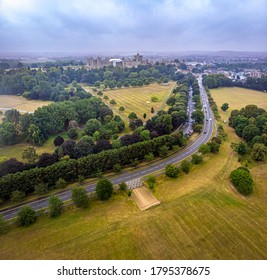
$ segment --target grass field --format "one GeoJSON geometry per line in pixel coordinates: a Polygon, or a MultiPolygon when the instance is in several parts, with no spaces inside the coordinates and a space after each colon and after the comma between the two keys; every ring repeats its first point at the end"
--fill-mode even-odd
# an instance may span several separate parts
{"type": "Polygon", "coordinates": [[[27,228],[16,228],[0,238],[1,247],[0,254],[0,259],[267,259],[267,216],[267,191],[265,183],[267,179],[267,164],[258,165],[252,168],[251,172],[255,182],[255,190],[252,196],[247,198],[240,195],[233,189],[228,179],[230,172],[239,165],[237,158],[230,147],[230,143],[236,140],[236,136],[231,128],[226,128],[230,138],[223,145],[219,154],[205,161],[201,166],[195,167],[189,175],[182,175],[177,179],[166,179],[164,175],[157,179],[155,195],[162,203],[146,211],[140,211],[130,198],[125,195],[118,193],[108,202],[94,201],[88,210],[67,210],[60,218],[52,219],[43,217],[35,224],[27,228]]]}
{"type": "Polygon", "coordinates": [[[262,92],[258,91],[241,88],[233,87],[225,87],[227,88],[222,88],[214,89],[210,90],[212,96],[215,100],[216,103],[219,108],[219,112],[223,120],[227,118],[227,120],[230,115],[231,110],[238,109],[242,109],[240,108],[244,107],[249,104],[254,104],[261,108],[267,110],[267,93],[262,92]],[[224,112],[220,109],[220,108],[223,103],[228,103],[229,107],[228,111],[224,112]]]}
{"type": "Polygon", "coordinates": [[[102,99],[105,103],[111,107],[116,113],[122,115],[126,120],[131,112],[135,112],[139,118],[141,118],[144,122],[143,115],[145,112],[147,115],[146,120],[152,117],[151,108],[153,106],[155,113],[157,112],[167,97],[170,91],[175,83],[170,81],[168,86],[165,86],[157,84],[152,84],[147,86],[139,87],[133,87],[117,89],[110,90],[106,90],[102,93],[110,98],[108,100],[102,99]],[[152,102],[151,99],[152,95],[158,98],[158,102],[152,102]],[[117,105],[110,105],[110,102],[113,98],[116,101],[117,105]],[[122,105],[126,110],[122,112],[118,110],[122,105]]]}
{"type": "Polygon", "coordinates": [[[11,108],[16,109],[22,112],[33,112],[39,107],[41,107],[49,104],[53,102],[49,101],[33,100],[28,100],[21,96],[7,95],[0,95],[0,110],[7,109],[11,108]]]}

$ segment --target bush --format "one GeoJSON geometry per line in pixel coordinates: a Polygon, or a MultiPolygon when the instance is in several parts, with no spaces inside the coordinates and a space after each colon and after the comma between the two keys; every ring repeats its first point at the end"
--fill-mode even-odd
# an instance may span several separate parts
{"type": "Polygon", "coordinates": [[[77,188],[72,190],[72,199],[76,207],[81,208],[87,208],[89,205],[89,201],[85,188],[77,188]]]}
{"type": "Polygon", "coordinates": [[[73,140],[74,138],[75,140],[78,136],[78,133],[76,129],[69,129],[68,133],[68,137],[73,140]]]}
{"type": "Polygon", "coordinates": [[[63,178],[59,178],[56,183],[55,186],[55,188],[60,189],[61,189],[65,188],[67,184],[65,180],[63,178]]]}
{"type": "Polygon", "coordinates": [[[172,164],[168,164],[165,168],[165,175],[171,178],[177,178],[179,171],[179,170],[176,166],[172,164]]]}
{"type": "Polygon", "coordinates": [[[80,176],[79,174],[78,179],[79,184],[83,184],[83,183],[85,179],[85,177],[81,175],[80,176]]]}
{"type": "Polygon", "coordinates": [[[130,197],[132,194],[132,190],[128,190],[127,193],[128,196],[130,197]]]}
{"type": "Polygon", "coordinates": [[[98,181],[96,187],[96,191],[97,197],[101,200],[109,200],[107,199],[111,198],[113,191],[113,184],[107,179],[102,179],[98,181]]]}
{"type": "Polygon", "coordinates": [[[191,162],[187,161],[189,160],[184,160],[181,164],[181,168],[184,173],[188,174],[190,171],[192,165],[191,162]]]}
{"type": "Polygon", "coordinates": [[[148,182],[149,188],[153,190],[155,186],[156,178],[154,176],[150,176],[147,181],[148,182]]]}
{"type": "Polygon", "coordinates": [[[32,224],[36,221],[37,215],[36,217],[36,212],[32,207],[28,206],[23,206],[25,207],[22,207],[18,214],[18,218],[17,220],[19,225],[22,226],[28,226],[32,224]]]}
{"type": "Polygon", "coordinates": [[[191,160],[192,164],[193,164],[197,165],[203,162],[203,157],[200,155],[194,154],[192,157],[192,162],[191,160]]]}
{"type": "Polygon", "coordinates": [[[244,195],[249,195],[253,190],[253,180],[249,172],[243,168],[239,168],[231,172],[230,177],[231,181],[235,187],[238,191],[240,193],[244,195]]]}
{"type": "Polygon", "coordinates": [[[159,156],[162,157],[166,157],[168,153],[168,149],[169,150],[167,146],[165,145],[163,146],[159,149],[159,156]]]}
{"type": "Polygon", "coordinates": [[[40,183],[35,186],[35,190],[34,193],[38,195],[42,195],[48,193],[49,189],[48,191],[48,184],[42,183],[40,183]]]}
{"type": "Polygon", "coordinates": [[[25,197],[25,193],[21,191],[17,190],[16,190],[12,192],[11,195],[11,200],[14,204],[16,203],[20,203],[25,197]]]}
{"type": "Polygon", "coordinates": [[[55,217],[59,216],[62,212],[64,203],[62,201],[59,197],[55,196],[51,196],[49,199],[48,203],[49,205],[49,216],[51,217],[55,217]]]}
{"type": "Polygon", "coordinates": [[[5,220],[2,214],[0,214],[0,234],[5,234],[8,230],[9,229],[7,221],[5,220]]]}
{"type": "Polygon", "coordinates": [[[54,144],[55,146],[59,146],[63,144],[64,143],[64,139],[59,135],[55,137],[57,138],[54,139],[54,144]]]}
{"type": "Polygon", "coordinates": [[[113,172],[118,173],[122,170],[122,168],[120,164],[115,164],[113,167],[113,172]]]}
{"type": "Polygon", "coordinates": [[[154,154],[152,153],[148,153],[150,154],[145,155],[145,159],[146,161],[150,161],[154,160],[154,154]]]}
{"type": "Polygon", "coordinates": [[[127,184],[124,182],[123,182],[119,184],[119,188],[121,191],[125,191],[127,188],[127,184]]]}

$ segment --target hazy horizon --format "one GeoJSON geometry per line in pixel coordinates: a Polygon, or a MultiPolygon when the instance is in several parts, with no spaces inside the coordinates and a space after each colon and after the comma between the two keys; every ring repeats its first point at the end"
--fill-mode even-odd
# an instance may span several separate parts
{"type": "Polygon", "coordinates": [[[1,40],[0,53],[80,53],[89,54],[93,53],[144,52],[165,53],[186,52],[267,52],[267,0],[246,0],[242,1],[232,0],[193,0],[189,1],[175,0],[149,0],[145,1],[139,0],[134,1],[110,0],[77,0],[73,1],[53,0],[42,1],[38,0],[0,0],[0,32],[1,40]]]}

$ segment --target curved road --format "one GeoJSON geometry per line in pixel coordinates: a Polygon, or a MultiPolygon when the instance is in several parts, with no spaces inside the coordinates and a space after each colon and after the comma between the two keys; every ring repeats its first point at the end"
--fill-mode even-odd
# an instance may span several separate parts
{"type": "MultiPolygon", "coordinates": [[[[213,115],[208,103],[208,98],[205,90],[202,84],[202,79],[201,75],[198,79],[200,90],[200,95],[202,99],[203,109],[205,114],[205,118],[203,131],[201,135],[196,138],[193,142],[180,152],[173,155],[169,157],[159,161],[155,163],[133,171],[129,171],[123,174],[119,175],[114,178],[110,178],[113,184],[118,184],[122,182],[126,182],[134,179],[139,178],[158,171],[164,169],[167,164],[172,164],[177,163],[185,159],[193,154],[198,151],[200,146],[208,141],[213,133],[213,129],[215,122],[213,115]]],[[[36,210],[47,208],[48,204],[48,198],[45,198],[27,203],[36,210]]],[[[1,211],[5,219],[11,219],[15,217],[19,211],[22,206],[17,207],[12,209],[6,210],[1,211]]],[[[58,194],[57,195],[64,201],[71,200],[71,190],[67,190],[63,192],[58,194]]],[[[85,187],[88,193],[94,192],[95,190],[96,182],[85,187]]]]}

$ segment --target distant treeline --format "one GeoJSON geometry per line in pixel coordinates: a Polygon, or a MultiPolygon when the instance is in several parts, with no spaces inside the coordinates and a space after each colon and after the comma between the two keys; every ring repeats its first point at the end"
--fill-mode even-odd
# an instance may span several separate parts
{"type": "Polygon", "coordinates": [[[19,94],[29,99],[34,99],[60,101],[67,100],[75,96],[76,97],[84,98],[86,94],[82,88],[76,83],[85,83],[102,89],[107,88],[137,86],[141,86],[156,82],[167,82],[170,80],[177,80],[184,76],[182,73],[177,73],[174,65],[168,65],[157,63],[154,65],[139,66],[136,68],[121,68],[110,66],[97,69],[88,70],[84,67],[77,69],[69,67],[65,70],[62,66],[56,67],[49,67],[36,69],[20,68],[15,68],[8,71],[0,70],[0,94],[10,94],[15,95],[19,94]]]}
{"type": "Polygon", "coordinates": [[[244,81],[233,81],[222,74],[210,74],[212,75],[208,75],[204,76],[203,80],[203,84],[209,88],[212,89],[212,88],[225,87],[230,87],[234,86],[263,91],[267,91],[267,76],[263,76],[260,78],[253,78],[249,77],[244,81]]]}

